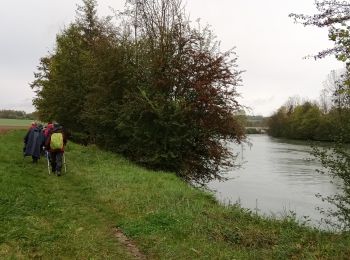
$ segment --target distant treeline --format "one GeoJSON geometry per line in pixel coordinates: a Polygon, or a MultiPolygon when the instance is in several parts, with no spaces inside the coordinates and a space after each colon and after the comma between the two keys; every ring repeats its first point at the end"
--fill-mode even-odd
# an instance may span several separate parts
{"type": "Polygon", "coordinates": [[[308,101],[302,102],[287,102],[287,104],[279,108],[271,117],[268,122],[269,129],[268,133],[274,137],[280,137],[292,139],[326,141],[332,141],[341,139],[346,142],[350,141],[349,135],[350,125],[350,111],[349,107],[340,105],[335,102],[333,105],[326,109],[320,103],[308,101]]]}
{"type": "Polygon", "coordinates": [[[153,0],[127,1],[126,10],[118,14],[116,24],[109,18],[99,18],[96,14],[96,0],[83,0],[84,5],[78,7],[77,20],[65,28],[56,38],[56,48],[51,54],[41,59],[39,70],[35,75],[37,79],[31,84],[37,94],[34,102],[42,121],[56,120],[72,132],[72,137],[82,142],[93,143],[110,150],[123,154],[133,161],[151,168],[175,172],[186,180],[202,182],[221,177],[219,169],[233,165],[233,156],[222,140],[240,142],[244,137],[244,130],[236,116],[232,116],[241,108],[236,99],[237,95],[236,87],[241,81],[240,76],[241,72],[237,69],[236,56],[233,51],[222,52],[211,31],[207,27],[192,26],[184,10],[180,0],[153,0]]]}
{"type": "Polygon", "coordinates": [[[0,118],[9,119],[29,119],[34,120],[38,117],[37,116],[35,112],[31,113],[26,113],[25,111],[9,110],[0,110],[0,118]]]}
{"type": "Polygon", "coordinates": [[[245,124],[243,124],[247,127],[267,127],[268,125],[268,119],[270,118],[262,116],[258,115],[259,116],[254,116],[246,115],[245,118],[245,124]]]}

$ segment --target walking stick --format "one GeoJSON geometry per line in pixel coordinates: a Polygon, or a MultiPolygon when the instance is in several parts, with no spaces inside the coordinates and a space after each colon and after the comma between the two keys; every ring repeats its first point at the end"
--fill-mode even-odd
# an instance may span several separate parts
{"type": "Polygon", "coordinates": [[[63,162],[64,166],[65,174],[67,173],[67,169],[66,162],[65,155],[63,152],[63,162]]]}
{"type": "Polygon", "coordinates": [[[45,151],[47,161],[48,171],[49,176],[51,173],[50,161],[49,156],[49,152],[47,151],[45,151]]]}

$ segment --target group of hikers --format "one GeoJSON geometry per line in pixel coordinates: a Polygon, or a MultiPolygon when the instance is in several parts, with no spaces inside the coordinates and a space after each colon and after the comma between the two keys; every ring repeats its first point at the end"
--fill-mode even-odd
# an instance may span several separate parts
{"type": "MultiPolygon", "coordinates": [[[[61,176],[64,154],[64,148],[67,142],[67,135],[60,124],[56,123],[49,122],[45,127],[41,124],[34,122],[33,121],[24,139],[23,156],[32,156],[32,161],[35,165],[43,154],[45,155],[49,163],[53,173],[57,175],[57,176],[61,176]]],[[[50,167],[49,170],[50,173],[50,167]]]]}

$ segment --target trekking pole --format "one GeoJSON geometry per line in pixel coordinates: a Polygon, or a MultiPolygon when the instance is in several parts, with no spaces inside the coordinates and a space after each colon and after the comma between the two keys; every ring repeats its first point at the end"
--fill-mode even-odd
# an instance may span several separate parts
{"type": "Polygon", "coordinates": [[[65,174],[67,173],[67,169],[66,162],[65,155],[63,152],[63,162],[64,166],[65,174]]]}
{"type": "Polygon", "coordinates": [[[47,151],[45,151],[47,161],[48,171],[49,176],[51,173],[50,167],[49,152],[47,151]]]}

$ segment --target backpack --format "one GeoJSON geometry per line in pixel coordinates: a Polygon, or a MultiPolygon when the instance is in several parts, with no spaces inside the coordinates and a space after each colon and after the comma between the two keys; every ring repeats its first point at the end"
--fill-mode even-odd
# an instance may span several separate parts
{"type": "Polygon", "coordinates": [[[50,148],[52,150],[62,150],[64,145],[63,142],[63,134],[61,133],[54,133],[51,135],[50,148]]]}

